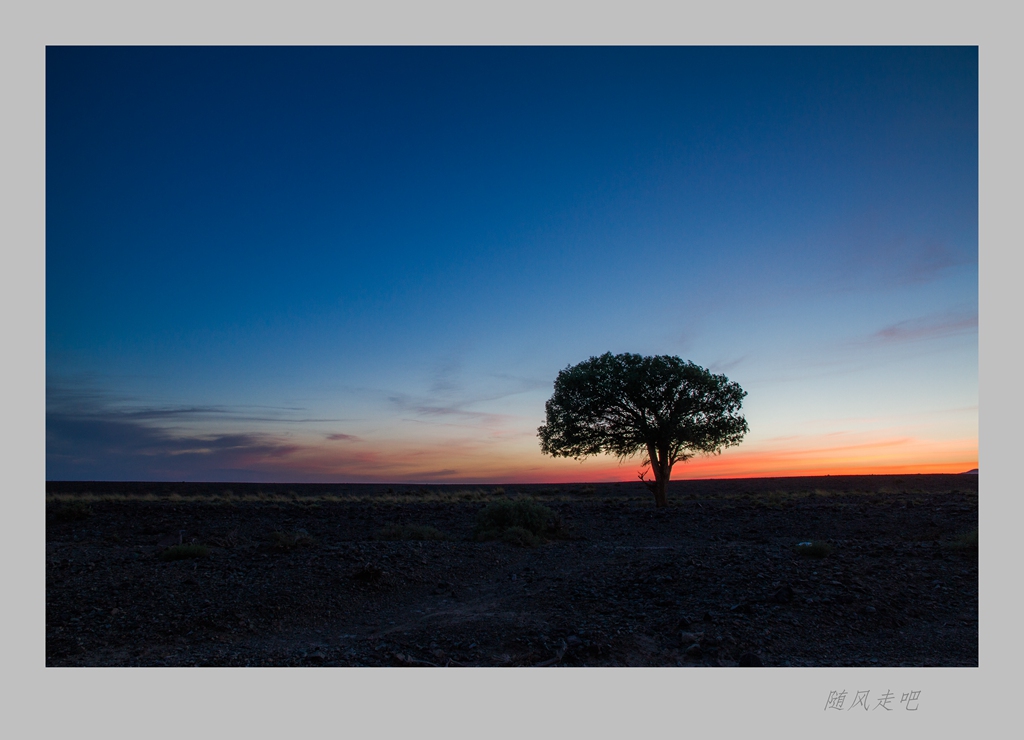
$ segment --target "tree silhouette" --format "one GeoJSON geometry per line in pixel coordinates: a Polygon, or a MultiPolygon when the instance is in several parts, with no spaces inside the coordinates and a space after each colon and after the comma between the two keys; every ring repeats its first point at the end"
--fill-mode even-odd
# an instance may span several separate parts
{"type": "Polygon", "coordinates": [[[639,476],[652,492],[658,507],[667,506],[666,488],[674,465],[699,453],[717,454],[725,447],[739,444],[748,429],[747,421],[739,412],[746,393],[738,384],[697,365],[674,356],[662,355],[649,357],[633,354],[606,353],[562,370],[555,380],[553,397],[546,402],[546,422],[538,430],[542,451],[553,456],[581,459],[594,454],[609,453],[625,459],[640,453],[646,454],[643,466],[650,466],[655,480],[647,481],[643,470],[639,476]]]}

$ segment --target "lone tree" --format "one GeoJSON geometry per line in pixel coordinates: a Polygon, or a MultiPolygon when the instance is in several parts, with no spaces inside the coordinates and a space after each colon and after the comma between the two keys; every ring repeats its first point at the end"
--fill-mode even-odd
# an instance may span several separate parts
{"type": "Polygon", "coordinates": [[[738,384],[697,365],[674,356],[648,356],[606,353],[560,371],[555,381],[553,397],[546,402],[546,422],[538,429],[542,452],[557,457],[570,457],[580,460],[593,454],[612,453],[624,460],[641,452],[647,455],[642,465],[652,468],[655,480],[647,481],[643,470],[638,476],[654,494],[657,508],[667,506],[666,489],[673,465],[700,453],[717,454],[725,447],[739,444],[749,427],[739,411],[746,393],[738,384]]]}

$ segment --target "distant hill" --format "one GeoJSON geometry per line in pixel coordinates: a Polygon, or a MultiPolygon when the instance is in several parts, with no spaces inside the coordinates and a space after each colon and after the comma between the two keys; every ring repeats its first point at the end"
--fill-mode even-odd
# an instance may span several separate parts
{"type": "Polygon", "coordinates": [[[964,472],[963,475],[978,475],[979,472],[977,468],[976,468],[964,472]]]}

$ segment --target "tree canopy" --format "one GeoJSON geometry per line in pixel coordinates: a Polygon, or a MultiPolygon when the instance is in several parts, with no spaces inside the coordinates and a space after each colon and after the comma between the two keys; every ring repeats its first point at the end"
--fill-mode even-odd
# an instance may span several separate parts
{"type": "Polygon", "coordinates": [[[609,453],[625,459],[641,453],[646,455],[644,465],[650,465],[655,481],[646,481],[642,472],[640,477],[654,493],[657,507],[667,506],[666,487],[674,464],[700,453],[717,454],[725,447],[739,444],[748,430],[747,422],[740,412],[742,401],[746,394],[738,384],[693,363],[670,355],[649,356],[606,353],[562,370],[555,380],[553,397],[546,402],[546,422],[538,430],[542,451],[553,456],[580,459],[600,453],[609,453]]]}

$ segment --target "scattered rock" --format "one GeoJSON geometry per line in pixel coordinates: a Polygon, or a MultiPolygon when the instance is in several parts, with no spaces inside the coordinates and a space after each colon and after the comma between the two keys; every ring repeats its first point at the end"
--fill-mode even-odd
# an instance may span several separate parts
{"type": "Polygon", "coordinates": [[[744,652],[739,659],[739,666],[744,667],[762,667],[763,663],[761,659],[757,654],[750,652],[744,652]]]}
{"type": "Polygon", "coordinates": [[[795,594],[791,586],[787,584],[784,584],[769,596],[768,601],[775,604],[785,604],[790,603],[793,599],[795,594]]]}

